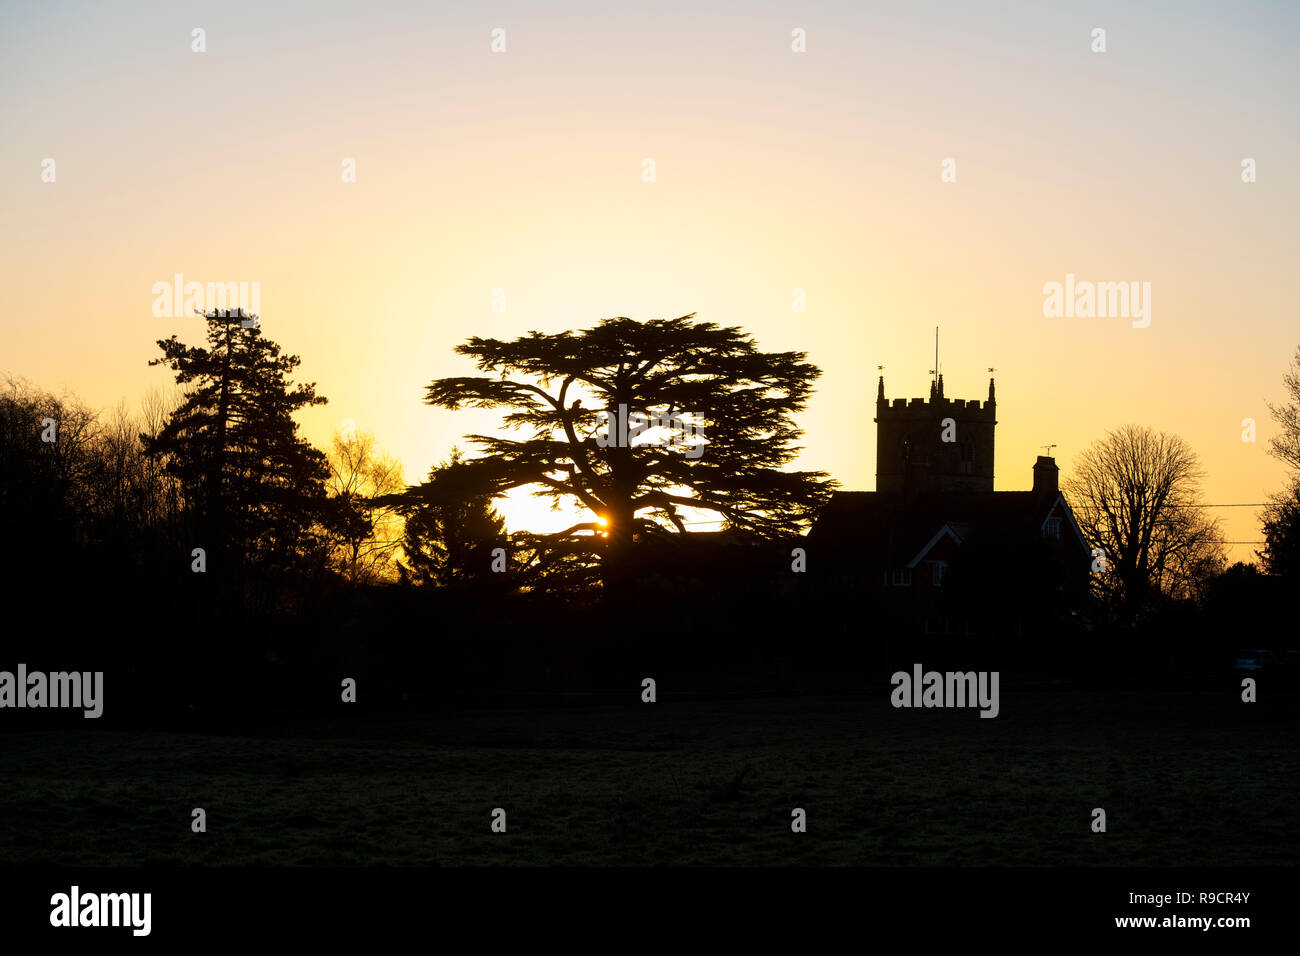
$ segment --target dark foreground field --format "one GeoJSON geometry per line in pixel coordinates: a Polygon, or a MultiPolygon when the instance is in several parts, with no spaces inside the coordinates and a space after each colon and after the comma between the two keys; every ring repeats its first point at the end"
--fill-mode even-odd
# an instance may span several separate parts
{"type": "Polygon", "coordinates": [[[633,692],[627,704],[347,718],[278,727],[264,736],[96,731],[56,731],[0,734],[0,864],[129,865],[347,865],[745,864],[1291,866],[1297,862],[1296,786],[1300,778],[1300,707],[1294,698],[1244,705],[1229,685],[1223,693],[1003,693],[1000,717],[980,720],[976,711],[893,710],[885,698],[780,698],[640,703],[633,692]],[[1106,809],[1109,831],[1096,835],[1088,828],[1093,807],[1106,809]],[[208,832],[191,833],[191,809],[207,810],[208,832]],[[808,832],[791,833],[793,807],[807,810],[808,832]],[[507,833],[489,831],[494,807],[507,810],[507,833]]]}

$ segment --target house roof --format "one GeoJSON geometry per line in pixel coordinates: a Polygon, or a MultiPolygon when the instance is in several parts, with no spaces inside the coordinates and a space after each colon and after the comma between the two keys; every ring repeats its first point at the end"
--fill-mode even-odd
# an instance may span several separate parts
{"type": "Polygon", "coordinates": [[[944,537],[945,530],[960,540],[984,530],[1037,530],[1060,502],[1066,515],[1070,512],[1060,494],[1041,495],[1031,491],[1008,492],[936,493],[910,498],[900,493],[870,492],[837,492],[818,517],[808,535],[809,544],[826,552],[870,558],[873,563],[889,567],[907,567],[920,560],[928,549],[944,537]]]}

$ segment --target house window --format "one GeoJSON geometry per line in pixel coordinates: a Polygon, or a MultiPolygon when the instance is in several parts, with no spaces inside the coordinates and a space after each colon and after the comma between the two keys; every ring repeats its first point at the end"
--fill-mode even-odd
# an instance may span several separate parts
{"type": "Polygon", "coordinates": [[[931,582],[933,587],[942,587],[945,572],[947,566],[947,562],[937,561],[935,562],[929,562],[932,577],[931,582]]]}
{"type": "Polygon", "coordinates": [[[892,582],[894,586],[910,586],[912,583],[912,573],[910,569],[893,569],[892,582]]]}
{"type": "Polygon", "coordinates": [[[1061,518],[1057,517],[1050,517],[1045,523],[1043,531],[1045,537],[1052,539],[1060,539],[1061,518]]]}
{"type": "Polygon", "coordinates": [[[933,634],[937,633],[937,629],[935,625],[935,618],[927,615],[924,619],[924,633],[929,634],[933,634]]]}

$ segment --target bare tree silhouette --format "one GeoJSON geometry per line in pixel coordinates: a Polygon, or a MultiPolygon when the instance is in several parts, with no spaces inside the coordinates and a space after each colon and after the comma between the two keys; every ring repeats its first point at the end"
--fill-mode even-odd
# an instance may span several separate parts
{"type": "Polygon", "coordinates": [[[1076,464],[1073,476],[1062,484],[1088,541],[1105,552],[1105,572],[1094,577],[1100,596],[1130,619],[1161,597],[1191,597],[1202,582],[1225,567],[1221,534],[1217,522],[1206,518],[1200,506],[1199,481],[1203,475],[1197,457],[1182,438],[1141,426],[1126,425],[1110,432],[1084,452],[1076,464]]]}

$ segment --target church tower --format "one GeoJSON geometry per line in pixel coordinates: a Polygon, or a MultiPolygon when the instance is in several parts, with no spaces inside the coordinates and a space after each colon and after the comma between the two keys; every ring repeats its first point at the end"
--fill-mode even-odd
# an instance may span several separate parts
{"type": "Polygon", "coordinates": [[[886,398],[883,374],[879,381],[875,422],[877,426],[877,463],[876,488],[878,492],[939,493],[990,492],[994,490],[994,431],[996,424],[995,382],[990,378],[987,402],[945,398],[942,374],[936,374],[931,386],[929,399],[895,399],[892,403],[886,398]]]}

